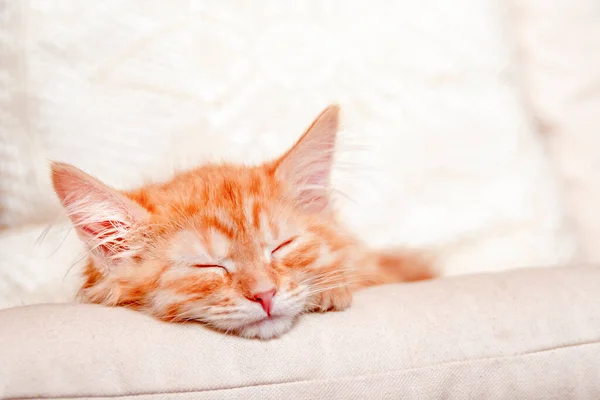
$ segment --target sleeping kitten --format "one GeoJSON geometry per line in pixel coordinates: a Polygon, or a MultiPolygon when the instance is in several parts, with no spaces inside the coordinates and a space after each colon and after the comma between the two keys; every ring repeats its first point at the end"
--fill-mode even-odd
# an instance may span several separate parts
{"type": "Polygon", "coordinates": [[[172,322],[199,321],[219,330],[244,336],[268,339],[286,333],[300,314],[311,311],[343,310],[350,305],[353,290],[375,284],[433,278],[432,269],[417,256],[406,253],[379,253],[368,249],[337,222],[330,201],[329,181],[338,124],[338,106],[330,106],[322,112],[295,145],[278,159],[256,166],[225,164],[208,164],[178,175],[168,182],[148,185],[132,192],[118,192],[67,163],[52,163],[52,179],[55,190],[79,235],[90,251],[80,295],[84,302],[127,307],[172,322]]]}

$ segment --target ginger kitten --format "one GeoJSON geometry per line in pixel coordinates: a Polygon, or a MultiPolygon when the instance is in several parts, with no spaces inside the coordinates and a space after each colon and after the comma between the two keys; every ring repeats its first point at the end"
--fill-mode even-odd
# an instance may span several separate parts
{"type": "Polygon", "coordinates": [[[79,235],[89,248],[89,259],[84,272],[85,282],[79,294],[84,302],[126,307],[146,313],[165,321],[199,321],[219,330],[244,336],[268,339],[286,333],[300,314],[311,311],[343,310],[350,305],[353,291],[373,284],[428,279],[434,276],[431,268],[416,255],[399,252],[380,253],[367,248],[337,222],[330,200],[330,177],[338,124],[338,106],[330,106],[322,112],[294,146],[278,159],[256,166],[228,164],[207,164],[177,175],[167,183],[151,184],[130,192],[118,192],[69,164],[52,163],[52,179],[55,190],[79,235]]]}

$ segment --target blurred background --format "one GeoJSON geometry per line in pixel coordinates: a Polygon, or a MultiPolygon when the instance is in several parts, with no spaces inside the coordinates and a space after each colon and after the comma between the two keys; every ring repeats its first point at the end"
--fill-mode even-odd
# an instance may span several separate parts
{"type": "Polygon", "coordinates": [[[438,255],[440,268],[448,275],[600,261],[600,202],[600,3],[595,0],[406,0],[208,1],[180,0],[158,1],[0,0],[0,307],[71,298],[77,286],[82,247],[63,214],[49,183],[49,159],[69,162],[122,190],[153,180],[164,180],[180,170],[208,161],[226,160],[253,163],[278,155],[291,145],[320,111],[331,102],[341,104],[343,122],[334,178],[342,220],[373,246],[404,245],[427,249],[438,255]]]}

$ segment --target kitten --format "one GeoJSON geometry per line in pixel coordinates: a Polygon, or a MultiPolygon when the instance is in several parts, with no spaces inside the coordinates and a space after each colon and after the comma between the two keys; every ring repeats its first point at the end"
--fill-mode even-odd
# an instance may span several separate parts
{"type": "Polygon", "coordinates": [[[85,282],[79,294],[84,302],[126,307],[146,313],[165,321],[199,321],[219,330],[253,338],[269,339],[286,333],[300,314],[310,311],[343,310],[350,305],[353,291],[373,284],[428,279],[434,276],[431,267],[416,255],[400,252],[379,253],[368,249],[337,222],[330,201],[329,182],[338,125],[338,106],[330,106],[322,112],[294,146],[278,159],[256,166],[225,164],[208,164],[177,175],[169,182],[149,185],[130,192],[119,192],[72,166],[64,163],[52,163],[52,179],[55,190],[79,235],[89,248],[89,259],[84,271],[85,282]]]}

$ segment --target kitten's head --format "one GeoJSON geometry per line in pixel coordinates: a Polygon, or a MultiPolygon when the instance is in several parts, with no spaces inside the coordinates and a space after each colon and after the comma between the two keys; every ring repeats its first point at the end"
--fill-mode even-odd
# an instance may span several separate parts
{"type": "Polygon", "coordinates": [[[209,164],[178,175],[168,183],[148,185],[136,191],[124,193],[115,190],[70,165],[55,163],[52,168],[54,188],[79,234],[91,251],[81,295],[85,301],[134,308],[168,321],[198,320],[218,329],[250,337],[271,338],[288,331],[296,316],[311,307],[311,299],[315,294],[340,282],[344,269],[340,267],[352,242],[338,227],[331,212],[329,178],[338,123],[338,107],[332,106],[325,110],[292,148],[277,160],[255,167],[224,164],[209,164]]]}

